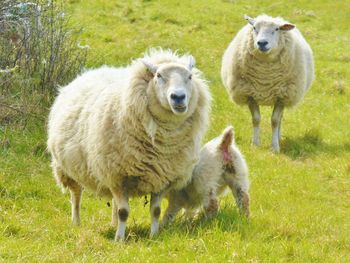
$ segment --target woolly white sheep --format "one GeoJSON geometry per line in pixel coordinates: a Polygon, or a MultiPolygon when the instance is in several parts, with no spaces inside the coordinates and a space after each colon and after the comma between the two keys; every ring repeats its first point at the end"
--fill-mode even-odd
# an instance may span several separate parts
{"type": "Polygon", "coordinates": [[[52,166],[57,182],[64,188],[68,187],[71,193],[73,223],[80,224],[80,204],[83,187],[99,195],[113,199],[113,222],[119,221],[115,239],[122,241],[125,237],[126,220],[129,214],[128,197],[151,194],[151,236],[157,233],[159,228],[160,204],[163,193],[167,190],[182,188],[191,177],[193,168],[198,160],[201,139],[207,128],[211,97],[206,83],[200,71],[194,68],[194,59],[190,55],[180,56],[173,52],[153,48],[148,54],[124,68],[112,68],[104,67],[86,72],[61,90],[51,110],[48,127],[48,148],[52,156],[52,166]]]}
{"type": "Polygon", "coordinates": [[[224,193],[228,186],[231,190],[235,198],[241,213],[248,217],[249,215],[249,188],[248,169],[244,158],[237,147],[234,142],[233,128],[230,126],[225,129],[220,136],[215,138],[203,146],[200,153],[200,158],[198,163],[194,169],[192,178],[189,184],[183,189],[169,192],[167,196],[169,204],[163,219],[162,224],[164,225],[174,218],[181,209],[185,208],[187,215],[193,215],[199,208],[204,207],[205,213],[209,216],[215,214],[218,209],[218,202],[217,197],[224,193]]]}
{"type": "Polygon", "coordinates": [[[309,88],[314,78],[314,67],[312,51],[310,47],[297,28],[293,25],[279,17],[275,18],[265,15],[260,15],[254,19],[247,16],[244,17],[249,22],[238,33],[228,47],[224,54],[222,62],[221,74],[223,83],[234,102],[241,105],[247,104],[250,110],[252,116],[253,130],[253,145],[260,145],[259,133],[260,117],[259,105],[269,105],[274,107],[271,119],[272,131],[272,147],[275,152],[279,152],[280,149],[279,142],[281,135],[281,130],[280,126],[284,107],[291,107],[300,102],[306,92],[309,88]]]}

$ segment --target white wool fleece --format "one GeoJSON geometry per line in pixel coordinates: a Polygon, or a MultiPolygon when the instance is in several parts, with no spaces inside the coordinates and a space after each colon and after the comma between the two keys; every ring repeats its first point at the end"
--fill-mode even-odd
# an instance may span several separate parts
{"type": "MultiPolygon", "coordinates": [[[[167,188],[179,188],[185,185],[191,176],[193,168],[198,159],[201,140],[207,128],[211,97],[206,81],[199,70],[193,68],[192,87],[192,94],[188,112],[184,115],[178,116],[160,106],[156,98],[152,76],[140,58],[125,68],[111,68],[105,66],[95,70],[87,71],[61,90],[50,112],[48,127],[48,148],[52,156],[52,166],[58,183],[64,186],[68,186],[70,178],[94,193],[111,197],[111,189],[120,189],[127,188],[129,196],[160,192],[167,188]]],[[[184,66],[188,60],[188,56],[180,56],[174,52],[157,49],[152,49],[142,58],[156,65],[167,63],[177,63],[184,66]]]]}
{"type": "MultiPolygon", "coordinates": [[[[259,105],[274,105],[278,99],[287,107],[293,106],[299,103],[309,88],[314,78],[314,67],[312,51],[310,47],[300,32],[297,28],[287,31],[280,31],[277,46],[269,55],[262,54],[255,48],[253,36],[254,30],[252,24],[247,24],[239,31],[225,51],[222,61],[221,75],[223,83],[235,103],[242,105],[247,103],[248,97],[252,97],[259,105]]],[[[281,18],[275,18],[265,15],[260,15],[254,19],[255,23],[259,24],[263,23],[272,27],[280,25],[284,23],[289,23],[281,18]]]]}

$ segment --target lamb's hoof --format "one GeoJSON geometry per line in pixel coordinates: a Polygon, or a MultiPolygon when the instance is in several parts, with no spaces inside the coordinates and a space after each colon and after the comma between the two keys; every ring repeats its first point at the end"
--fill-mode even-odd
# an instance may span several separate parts
{"type": "Polygon", "coordinates": [[[250,210],[248,209],[242,209],[240,212],[241,216],[242,216],[247,219],[251,218],[250,217],[250,210]]]}

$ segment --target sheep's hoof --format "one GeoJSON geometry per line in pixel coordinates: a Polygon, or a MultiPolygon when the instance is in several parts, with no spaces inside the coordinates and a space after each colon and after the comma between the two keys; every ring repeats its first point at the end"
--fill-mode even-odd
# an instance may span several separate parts
{"type": "Polygon", "coordinates": [[[279,145],[272,145],[272,151],[276,154],[280,153],[280,149],[279,145]]]}
{"type": "Polygon", "coordinates": [[[261,146],[260,145],[260,140],[258,139],[253,139],[252,142],[253,145],[257,147],[261,146]]]}
{"type": "Polygon", "coordinates": [[[122,236],[116,235],[114,240],[116,241],[114,242],[123,243],[125,240],[124,236],[122,236]]]}
{"type": "Polygon", "coordinates": [[[150,233],[150,239],[151,239],[155,238],[158,234],[158,232],[154,232],[156,233],[150,233]]]}
{"type": "Polygon", "coordinates": [[[118,226],[118,220],[112,219],[111,224],[111,226],[115,227],[118,226]]]}
{"type": "Polygon", "coordinates": [[[159,224],[158,226],[151,228],[150,237],[151,238],[152,238],[158,235],[159,231],[159,224]]]}
{"type": "Polygon", "coordinates": [[[75,226],[80,226],[81,222],[80,224],[80,219],[73,218],[75,219],[72,220],[72,224],[75,226]]]}

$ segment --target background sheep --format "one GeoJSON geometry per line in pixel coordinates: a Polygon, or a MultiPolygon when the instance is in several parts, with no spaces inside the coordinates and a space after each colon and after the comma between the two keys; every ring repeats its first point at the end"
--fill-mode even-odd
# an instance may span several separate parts
{"type": "Polygon", "coordinates": [[[168,195],[169,204],[161,224],[165,224],[176,216],[177,212],[184,208],[186,209],[186,213],[190,215],[199,208],[203,206],[207,215],[211,215],[217,212],[218,208],[218,203],[217,196],[222,194],[228,186],[231,190],[241,211],[244,215],[249,216],[249,188],[248,169],[244,158],[237,147],[234,142],[233,127],[227,127],[220,136],[212,140],[204,145],[200,153],[200,159],[193,172],[193,176],[190,183],[183,189],[176,191],[171,191],[168,195]]]}
{"type": "Polygon", "coordinates": [[[193,56],[180,56],[170,51],[152,50],[143,57],[125,68],[111,68],[105,67],[87,72],[62,89],[53,106],[49,117],[48,148],[52,155],[52,167],[58,183],[64,187],[68,187],[71,193],[72,203],[72,218],[74,223],[79,223],[80,201],[83,187],[100,195],[113,198],[115,222],[119,218],[116,240],[123,240],[125,235],[126,221],[129,214],[128,197],[151,193],[151,236],[157,233],[162,193],[165,189],[182,188],[191,176],[194,165],[197,161],[202,137],[207,128],[210,96],[206,82],[199,71],[195,69],[193,56]]]}
{"type": "Polygon", "coordinates": [[[260,114],[259,105],[274,105],[271,121],[272,129],[272,147],[275,152],[280,152],[279,142],[281,135],[281,121],[284,107],[290,107],[295,105],[301,100],[311,84],[314,77],[314,68],[312,50],[299,31],[295,26],[278,17],[274,18],[266,15],[260,15],[254,19],[247,16],[248,24],[241,29],[230,44],[223,56],[221,74],[223,82],[231,97],[238,104],[247,104],[251,112],[253,125],[253,145],[259,145],[259,136],[260,114]]]}

